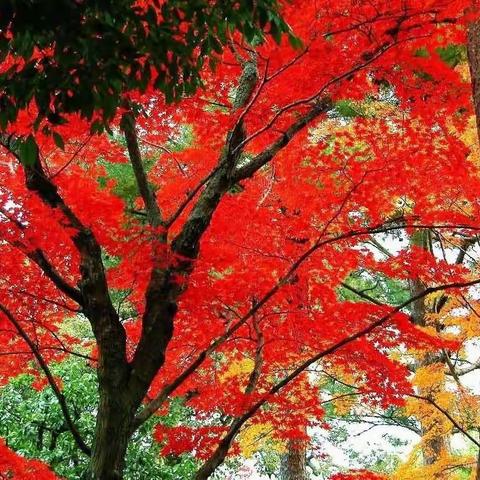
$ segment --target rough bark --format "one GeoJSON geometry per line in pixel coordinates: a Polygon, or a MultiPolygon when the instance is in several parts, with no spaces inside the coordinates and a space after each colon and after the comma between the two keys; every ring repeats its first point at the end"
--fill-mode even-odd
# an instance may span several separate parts
{"type": "MultiPolygon", "coordinates": [[[[93,450],[88,472],[85,478],[92,480],[120,480],[123,474],[124,460],[129,439],[131,435],[131,426],[134,415],[133,403],[129,397],[127,388],[127,383],[129,376],[129,366],[122,361],[115,364],[114,356],[100,356],[97,374],[99,383],[98,389],[100,398],[96,420],[93,450]]],[[[109,336],[107,331],[102,331],[103,341],[109,336]]]]}
{"type": "Polygon", "coordinates": [[[309,477],[307,471],[307,443],[303,440],[289,440],[287,444],[287,450],[282,459],[281,470],[280,476],[281,480],[308,480],[309,477]]]}
{"type": "MultiPolygon", "coordinates": [[[[443,435],[437,435],[424,441],[422,448],[423,458],[425,465],[431,465],[437,462],[445,451],[449,449],[448,439],[443,435]]],[[[412,317],[414,324],[422,327],[426,325],[426,316],[428,312],[428,308],[425,301],[425,297],[421,297],[412,304],[412,317]]],[[[431,234],[429,230],[416,231],[412,236],[410,244],[421,247],[431,251],[431,234]]],[[[417,363],[416,368],[424,367],[444,360],[443,355],[436,353],[428,353],[417,363]]],[[[410,281],[410,289],[412,296],[418,295],[418,293],[424,290],[424,286],[419,279],[414,279],[410,281]]],[[[434,400],[430,389],[419,389],[419,396],[434,400]]],[[[421,424],[422,437],[428,436],[432,430],[428,425],[421,424]]],[[[440,385],[439,388],[444,388],[440,385]]]]}
{"type": "Polygon", "coordinates": [[[467,47],[468,60],[471,78],[472,92],[473,101],[476,120],[478,138],[480,139],[480,19],[471,23],[468,28],[467,47]]]}
{"type": "Polygon", "coordinates": [[[126,451],[131,435],[131,424],[134,412],[130,401],[120,392],[114,392],[108,389],[100,388],[100,399],[95,434],[95,438],[94,453],[91,459],[89,471],[86,477],[89,480],[119,480],[123,478],[123,473],[126,451]]]}
{"type": "MultiPolygon", "coordinates": [[[[477,20],[469,24],[467,39],[467,50],[468,60],[471,78],[472,93],[477,129],[477,136],[480,143],[480,20],[477,20]]],[[[475,476],[475,480],[480,480],[480,449],[477,458],[475,476]]]]}

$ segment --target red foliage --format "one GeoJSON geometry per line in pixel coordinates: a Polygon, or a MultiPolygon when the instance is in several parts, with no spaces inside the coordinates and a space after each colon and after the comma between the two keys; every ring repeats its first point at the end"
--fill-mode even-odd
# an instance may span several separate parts
{"type": "Polygon", "coordinates": [[[329,479],[331,480],[384,480],[388,477],[376,473],[365,470],[359,470],[357,471],[353,471],[346,473],[336,474],[329,479]]]}
{"type": "MultiPolygon", "coordinates": [[[[214,412],[237,418],[267,395],[271,408],[259,411],[250,421],[271,422],[283,439],[295,434],[299,418],[321,418],[317,384],[303,371],[275,396],[270,394],[275,383],[301,364],[383,318],[386,329],[370,331],[330,354],[328,362],[361,374],[368,401],[382,405],[402,403],[400,392],[409,392],[408,370],[388,357],[388,349],[399,344],[426,349],[439,348],[443,341],[413,327],[405,313],[393,314],[390,306],[340,300],[338,293],[341,284],[353,271],[376,272],[401,280],[416,279],[432,286],[469,280],[468,270],[436,259],[426,249],[404,247],[384,261],[364,246],[372,232],[415,228],[429,227],[462,235],[478,227],[480,185],[478,167],[468,159],[469,150],[451,129],[463,130],[472,111],[469,83],[440,57],[441,48],[464,42],[467,1],[422,0],[406,1],[297,0],[285,4],[285,15],[307,48],[302,53],[283,41],[280,46],[268,41],[258,48],[258,71],[262,79],[247,108],[236,110],[227,107],[242,70],[236,52],[226,51],[216,71],[204,71],[205,88],[179,104],[169,105],[151,88],[143,95],[130,95],[146,109],[139,117],[137,131],[142,154],[153,164],[148,172],[163,219],[172,219],[160,229],[146,226],[141,197],[129,202],[120,196],[121,178],[112,178],[107,165],[129,162],[123,144],[108,136],[89,136],[89,126],[74,116],[57,129],[66,142],[65,152],[55,147],[51,138],[37,135],[46,174],[71,210],[94,235],[105,254],[117,260],[107,271],[108,288],[125,291],[132,317],[122,319],[127,338],[127,357],[131,361],[141,339],[147,287],[153,269],[170,269],[173,284],[184,293],[178,298],[174,335],[167,349],[167,360],[149,388],[150,398],[180,375],[197,356],[244,316],[246,320],[181,384],[173,395],[190,395],[189,404],[201,420],[208,421],[214,412]],[[320,97],[335,103],[351,101],[391,105],[379,114],[365,114],[350,120],[336,121],[334,113],[319,115],[277,152],[272,163],[243,178],[223,196],[201,241],[199,253],[190,270],[182,272],[180,266],[188,260],[172,251],[171,242],[182,229],[195,201],[181,205],[218,163],[231,128],[242,120],[246,134],[239,166],[284,136],[286,130],[320,97]],[[260,336],[263,340],[261,373],[252,392],[246,392],[260,336]],[[186,125],[193,140],[177,149],[186,125]],[[252,316],[248,312],[274,288],[273,293],[252,316]],[[279,280],[310,249],[291,276],[279,280]],[[250,360],[250,370],[240,367],[250,360]],[[157,241],[166,234],[167,243],[157,241]]],[[[74,242],[78,233],[60,208],[52,208],[26,187],[23,169],[3,164],[14,159],[3,149],[0,167],[0,244],[2,263],[0,298],[38,345],[48,363],[64,356],[63,343],[74,349],[76,341],[60,329],[65,318],[78,310],[78,305],[51,282],[35,260],[40,250],[69,286],[81,283],[80,253],[74,242]]],[[[169,438],[163,453],[193,451],[205,459],[226,430],[214,425],[157,432],[158,439],[169,438]]],[[[3,314],[0,318],[0,347],[13,355],[0,358],[0,383],[25,370],[33,356],[3,314]]],[[[34,110],[24,113],[10,133],[30,133],[34,110]]],[[[374,473],[360,472],[333,478],[380,479],[374,473]]],[[[119,117],[112,126],[116,133],[121,130],[119,117]]]]}
{"type": "Polygon", "coordinates": [[[27,459],[15,453],[7,447],[2,439],[0,439],[0,480],[51,480],[60,479],[44,464],[37,460],[27,459]]]}

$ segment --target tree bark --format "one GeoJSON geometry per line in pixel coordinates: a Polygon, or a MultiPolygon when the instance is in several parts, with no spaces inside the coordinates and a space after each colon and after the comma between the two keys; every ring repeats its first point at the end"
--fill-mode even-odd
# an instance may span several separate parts
{"type": "MultiPolygon", "coordinates": [[[[472,89],[472,93],[477,129],[477,137],[480,143],[480,20],[477,20],[469,24],[467,39],[467,53],[471,79],[472,89]]],[[[475,480],[480,480],[480,449],[477,455],[477,460],[475,468],[475,480]]]]}
{"type": "MultiPolygon", "coordinates": [[[[449,447],[447,438],[443,435],[437,435],[425,441],[422,448],[423,460],[425,465],[434,465],[441,457],[443,452],[447,451],[449,447]]],[[[426,316],[428,309],[425,300],[425,296],[415,301],[412,305],[412,318],[414,324],[422,327],[426,326],[426,316]]],[[[416,231],[412,236],[410,241],[411,245],[418,246],[430,251],[432,250],[431,243],[431,234],[429,230],[416,231]]],[[[428,353],[417,363],[416,368],[424,367],[442,361],[442,357],[435,353],[428,353]]],[[[410,290],[413,297],[426,288],[419,279],[413,279],[410,283],[410,290]]],[[[419,395],[428,398],[432,398],[432,391],[429,389],[419,389],[419,395]]],[[[421,424],[422,437],[428,436],[432,428],[420,422],[421,424]]]]}
{"type": "Polygon", "coordinates": [[[124,465],[127,448],[131,435],[131,426],[133,418],[132,408],[124,398],[124,396],[114,392],[108,392],[102,391],[100,399],[95,434],[95,443],[88,473],[86,477],[89,480],[121,480],[123,476],[124,465]]]}
{"type": "Polygon", "coordinates": [[[480,20],[470,23],[468,28],[467,45],[467,50],[468,60],[471,78],[472,92],[473,101],[476,120],[478,138],[480,139],[480,20]]]}
{"type": "Polygon", "coordinates": [[[303,440],[289,440],[287,446],[287,450],[282,459],[280,478],[282,480],[308,480],[307,468],[307,443],[303,440]]]}

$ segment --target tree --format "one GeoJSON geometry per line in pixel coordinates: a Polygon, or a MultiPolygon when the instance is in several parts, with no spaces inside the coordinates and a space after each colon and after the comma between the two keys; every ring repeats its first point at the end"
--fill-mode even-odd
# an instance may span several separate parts
{"type": "Polygon", "coordinates": [[[91,457],[86,478],[106,480],[122,478],[127,447],[135,431],[176,396],[184,397],[197,419],[192,425],[155,429],[164,455],[192,452],[203,462],[194,479],[207,479],[237,447],[235,440],[247,425],[270,422],[280,440],[303,438],[305,425],[321,425],[323,409],[308,371],[321,361],[341,367],[362,380],[365,401],[375,405],[400,405],[411,388],[406,367],[385,354],[392,345],[437,349],[450,344],[412,324],[407,308],[431,293],[472,288],[480,280],[467,269],[436,259],[426,249],[402,249],[387,261],[377,259],[362,245],[378,233],[432,229],[467,238],[478,230],[479,166],[467,160],[468,148],[448,127],[464,128],[472,111],[469,85],[441,53],[465,41],[469,1],[309,2],[300,0],[283,5],[282,15],[302,42],[246,41],[232,32],[215,71],[201,70],[204,88],[171,105],[148,78],[144,88],[121,87],[118,94],[122,107],[108,123],[110,131],[92,135],[89,115],[64,112],[67,122],[54,127],[55,137],[40,128],[32,137],[41,108],[23,105],[1,138],[3,156],[13,167],[1,170],[0,200],[3,278],[0,282],[2,380],[24,371],[33,360],[52,390],[79,450],[91,457]],[[98,377],[98,403],[95,432],[81,430],[49,364],[73,352],[80,339],[62,330],[66,317],[76,315],[90,324],[93,334],[91,346],[98,377]],[[343,300],[337,291],[360,268],[398,279],[422,278],[422,288],[397,305],[343,300]],[[382,101],[399,113],[374,116],[356,109],[382,101]]]}
{"type": "MultiPolygon", "coordinates": [[[[475,478],[479,445],[476,438],[477,428],[477,412],[478,395],[462,382],[463,377],[475,371],[478,367],[477,360],[468,347],[478,339],[477,321],[473,318],[476,301],[468,295],[455,296],[437,293],[412,304],[412,320],[423,329],[436,333],[439,338],[453,342],[456,348],[415,348],[411,350],[394,347],[390,357],[402,360],[413,374],[411,381],[414,391],[405,393],[408,399],[405,406],[370,412],[362,403],[361,382],[340,376],[339,385],[347,388],[347,394],[338,396],[340,406],[346,403],[345,421],[367,424],[368,430],[385,425],[393,425],[406,428],[418,435],[420,440],[411,453],[408,461],[390,470],[390,478],[402,480],[421,478],[430,479],[449,479],[464,478],[460,472],[467,478],[475,478]],[[463,436],[467,443],[467,448],[462,451],[452,449],[450,442],[454,434],[463,436]]],[[[475,251],[476,237],[460,241],[436,231],[421,231],[407,237],[409,249],[421,248],[453,264],[467,263],[475,270],[475,251]]],[[[364,285],[356,285],[364,299],[377,303],[380,295],[391,295],[396,293],[388,288],[384,293],[381,279],[366,283],[367,276],[362,274],[364,285]]],[[[403,289],[411,292],[414,288],[421,289],[422,279],[416,278],[404,283],[403,289]]],[[[379,241],[370,244],[388,258],[394,256],[379,241]]]]}
{"type": "MultiPolygon", "coordinates": [[[[289,29],[279,14],[277,0],[262,0],[255,2],[255,8],[247,1],[231,3],[198,0],[193,3],[184,0],[162,1],[58,0],[46,3],[41,1],[9,0],[2,4],[0,27],[0,56],[2,63],[0,74],[0,125],[2,129],[16,121],[19,113],[33,103],[36,108],[35,130],[42,126],[47,133],[52,125],[59,125],[69,120],[64,116],[74,112],[92,122],[92,131],[101,132],[113,118],[126,93],[134,91],[143,92],[151,86],[163,92],[169,101],[180,99],[183,95],[191,93],[201,85],[200,73],[204,62],[208,60],[213,65],[234,31],[239,31],[250,43],[261,42],[266,31],[277,39],[289,29]]],[[[292,42],[297,41],[290,32],[292,42]]]]}

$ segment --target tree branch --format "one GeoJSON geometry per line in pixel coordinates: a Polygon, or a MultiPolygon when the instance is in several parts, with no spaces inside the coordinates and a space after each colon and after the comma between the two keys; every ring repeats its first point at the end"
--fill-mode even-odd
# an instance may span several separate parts
{"type": "MultiPolygon", "coordinates": [[[[162,389],[159,394],[140,411],[135,418],[132,428],[135,430],[156,412],[172,393],[201,366],[205,359],[234,334],[239,329],[275,295],[283,285],[287,284],[300,266],[317,250],[323,246],[350,239],[358,236],[369,235],[375,233],[384,233],[408,227],[415,228],[432,228],[432,225],[409,225],[405,224],[399,225],[393,225],[389,224],[379,224],[370,228],[358,230],[353,230],[343,234],[336,235],[330,238],[324,240],[320,239],[297,259],[280,279],[244,316],[240,318],[226,330],[224,334],[211,341],[209,346],[202,350],[191,364],[173,381],[162,389]]],[[[437,225],[433,228],[452,228],[455,226],[437,225]]],[[[477,227],[468,227],[475,231],[477,227]]]]}
{"type": "Polygon", "coordinates": [[[253,314],[252,321],[256,336],[256,346],[254,364],[252,371],[249,377],[248,383],[245,389],[245,394],[251,394],[255,389],[257,385],[260,378],[262,368],[264,363],[263,352],[265,344],[265,339],[262,331],[260,327],[259,320],[256,315],[253,314]]]}
{"type": "MultiPolygon", "coordinates": [[[[199,470],[195,476],[195,480],[206,480],[213,472],[224,460],[234,439],[243,425],[264,405],[268,402],[269,397],[277,393],[307,369],[311,365],[328,355],[334,353],[346,345],[356,340],[369,334],[387,322],[397,313],[414,302],[434,292],[455,288],[463,288],[480,283],[480,279],[463,283],[457,282],[435,287],[430,287],[413,296],[406,301],[394,308],[388,313],[364,328],[338,342],[307,360],[294,370],[281,381],[271,387],[267,393],[258,401],[251,406],[243,415],[233,421],[227,434],[223,437],[214,453],[211,456],[199,470]]],[[[475,444],[480,446],[478,442],[474,440],[475,444]]]]}
{"type": "Polygon", "coordinates": [[[290,126],[279,138],[263,151],[246,164],[239,167],[235,170],[233,176],[236,181],[250,177],[259,169],[267,163],[272,160],[275,155],[282,149],[287,146],[294,136],[315,119],[332,108],[333,104],[329,98],[317,100],[307,113],[303,115],[290,126]]]}
{"type": "MultiPolygon", "coordinates": [[[[63,214],[63,218],[59,221],[60,226],[72,230],[70,237],[80,256],[80,267],[81,281],[79,285],[81,294],[81,303],[85,316],[89,319],[99,347],[100,353],[99,367],[103,380],[109,383],[112,388],[117,388],[128,374],[128,366],[126,358],[126,333],[111,300],[101,253],[101,248],[90,228],[86,227],[65,202],[59,193],[57,186],[45,175],[38,151],[34,162],[28,165],[22,164],[25,174],[25,181],[27,189],[35,194],[48,206],[53,209],[57,209],[63,214]]],[[[13,155],[20,161],[19,151],[20,139],[11,136],[0,135],[0,143],[13,155]]]]}
{"type": "Polygon", "coordinates": [[[461,426],[449,413],[449,412],[436,403],[432,398],[414,394],[403,394],[407,396],[425,401],[429,403],[433,406],[445,416],[458,430],[460,432],[464,435],[478,447],[480,448],[480,442],[472,436],[463,428],[461,426]]]}
{"type": "MultiPolygon", "coordinates": [[[[82,304],[82,299],[81,292],[66,281],[49,261],[42,250],[39,248],[32,250],[27,248],[27,247],[22,241],[17,241],[13,242],[9,242],[16,248],[17,248],[31,260],[38,265],[48,278],[53,282],[56,287],[70,298],[80,305],[82,304]]],[[[17,227],[20,231],[25,232],[26,227],[17,219],[0,207],[0,213],[17,227]]]]}
{"type": "Polygon", "coordinates": [[[127,145],[130,161],[132,165],[139,192],[144,202],[149,224],[154,228],[162,225],[161,213],[157,203],[155,194],[148,182],[143,164],[135,128],[135,118],[133,112],[126,112],[122,118],[121,125],[127,145]]]}
{"type": "Polygon", "coordinates": [[[71,417],[65,398],[57,384],[54,377],[36,345],[35,344],[28,335],[19,322],[6,306],[0,303],[0,309],[17,331],[18,333],[27,344],[45,375],[50,386],[58,402],[67,425],[77,445],[82,452],[89,456],[91,455],[91,450],[85,443],[74,423],[71,417]]]}

